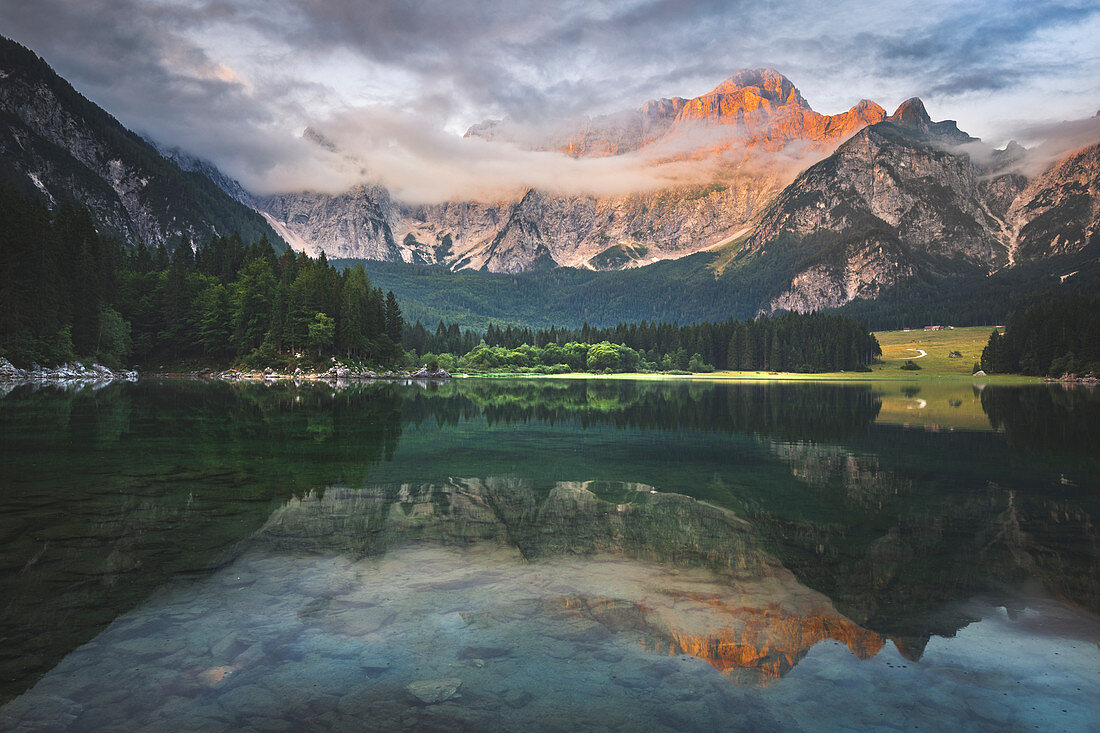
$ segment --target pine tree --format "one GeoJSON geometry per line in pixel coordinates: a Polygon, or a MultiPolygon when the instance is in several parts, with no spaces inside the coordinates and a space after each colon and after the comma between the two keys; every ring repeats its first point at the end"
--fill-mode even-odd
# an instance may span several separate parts
{"type": "Polygon", "coordinates": [[[385,307],[385,331],[394,344],[400,344],[404,324],[399,306],[392,290],[387,293],[385,307]]]}

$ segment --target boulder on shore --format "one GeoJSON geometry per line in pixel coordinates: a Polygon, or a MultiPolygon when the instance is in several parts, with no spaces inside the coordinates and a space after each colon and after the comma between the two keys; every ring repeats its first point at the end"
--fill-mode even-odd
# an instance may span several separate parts
{"type": "Polygon", "coordinates": [[[440,367],[437,367],[434,371],[429,369],[426,365],[423,366],[417,371],[409,375],[410,377],[419,379],[423,378],[434,379],[442,379],[451,378],[451,374],[440,367]]]}
{"type": "Polygon", "coordinates": [[[132,381],[138,377],[138,372],[131,370],[123,370],[115,371],[103,365],[94,363],[87,367],[79,363],[66,363],[52,369],[42,367],[34,363],[30,369],[23,370],[16,367],[5,358],[0,357],[0,381],[7,382],[30,381],[87,381],[102,382],[122,379],[132,381]]]}

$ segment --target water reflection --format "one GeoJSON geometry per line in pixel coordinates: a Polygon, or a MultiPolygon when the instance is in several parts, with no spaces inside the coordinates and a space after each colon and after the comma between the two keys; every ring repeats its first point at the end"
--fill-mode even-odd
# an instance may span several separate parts
{"type": "Polygon", "coordinates": [[[539,500],[530,487],[511,480],[466,478],[444,486],[377,486],[356,490],[340,487],[288,500],[246,544],[235,561],[208,577],[171,585],[73,653],[5,711],[14,720],[77,727],[236,729],[247,725],[355,729],[367,718],[378,728],[507,729],[571,727],[579,719],[607,726],[665,730],[750,729],[877,723],[881,709],[916,725],[982,727],[997,723],[1017,726],[1064,708],[1058,719],[1071,730],[1087,725],[1096,691],[1096,624],[1063,606],[1033,598],[1009,617],[987,602],[959,609],[973,621],[958,633],[932,639],[918,665],[894,643],[840,615],[827,597],[806,587],[760,545],[752,527],[728,511],[642,486],[555,485],[539,500]],[[912,685],[917,681],[939,691],[914,706],[912,685]],[[632,492],[645,501],[620,502],[632,492]]]}
{"type": "Polygon", "coordinates": [[[1039,683],[1005,708],[1006,674],[1056,682],[1068,730],[1095,708],[1098,589],[1097,504],[1096,400],[1055,390],[984,390],[971,397],[1000,432],[933,433],[881,425],[884,396],[867,386],[470,381],[433,385],[372,385],[354,388],[139,383],[83,392],[17,389],[0,400],[0,482],[7,510],[0,518],[4,690],[10,699],[52,669],[32,690],[3,710],[8,719],[99,728],[125,717],[135,727],[235,727],[263,717],[268,728],[317,721],[339,728],[370,714],[390,727],[527,727],[574,714],[634,727],[691,729],[713,727],[791,726],[852,716],[878,723],[868,692],[895,706],[915,681],[944,693],[914,719],[1029,722],[1058,712],[1039,699],[1039,683]],[[1015,436],[1048,431],[1047,420],[1062,423],[1058,446],[1015,436]],[[992,657],[1007,639],[1038,655],[992,657]],[[827,694],[836,704],[824,712],[814,696],[827,694]]]}
{"type": "Polygon", "coordinates": [[[982,407],[995,429],[1004,431],[1010,444],[1019,448],[1062,453],[1096,453],[1100,448],[1100,391],[1093,385],[1084,386],[1055,384],[1029,389],[986,389],[981,392],[982,407]]]}

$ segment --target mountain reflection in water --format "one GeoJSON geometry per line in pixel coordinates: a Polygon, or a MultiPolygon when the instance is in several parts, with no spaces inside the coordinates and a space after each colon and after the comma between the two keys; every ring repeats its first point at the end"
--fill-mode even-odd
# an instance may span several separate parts
{"type": "Polygon", "coordinates": [[[436,385],[375,385],[347,388],[144,382],[81,392],[18,388],[0,400],[0,484],[8,510],[0,522],[2,616],[0,661],[7,700],[1,721],[33,726],[231,728],[248,724],[351,727],[368,716],[382,727],[530,727],[589,721],[595,725],[678,729],[800,727],[879,722],[879,709],[926,723],[973,727],[1050,723],[1072,731],[1097,712],[1097,466],[1096,393],[1058,388],[984,389],[968,405],[989,414],[990,430],[931,432],[880,424],[883,399],[870,385],[471,381],[436,385]]]}
{"type": "Polygon", "coordinates": [[[758,545],[751,526],[725,510],[644,485],[604,486],[559,482],[539,500],[529,483],[503,479],[462,479],[443,486],[376,487],[364,490],[329,489],[322,497],[297,498],[276,512],[254,541],[267,552],[303,550],[320,553],[381,554],[389,548],[424,542],[466,547],[477,542],[515,549],[522,560],[540,563],[541,572],[553,573],[561,557],[596,557],[585,571],[591,577],[596,566],[620,575],[622,558],[656,564],[650,576],[632,586],[619,583],[618,594],[608,597],[610,588],[589,579],[583,592],[573,580],[566,594],[545,599],[553,613],[586,619],[614,632],[634,632],[645,648],[701,657],[739,682],[762,682],[783,675],[816,643],[827,638],[843,641],[863,658],[874,654],[884,643],[879,635],[865,631],[839,615],[825,597],[802,586],[781,564],[758,545]]]}

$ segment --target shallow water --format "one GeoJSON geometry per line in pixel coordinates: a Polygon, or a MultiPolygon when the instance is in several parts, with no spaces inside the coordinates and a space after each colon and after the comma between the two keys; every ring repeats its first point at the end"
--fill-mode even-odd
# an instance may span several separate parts
{"type": "Polygon", "coordinates": [[[148,382],[77,391],[19,387],[0,399],[0,638],[0,730],[645,729],[649,730],[1094,729],[1100,714],[1100,552],[1095,521],[1100,507],[1100,396],[1084,389],[991,387],[951,396],[915,386],[467,380],[438,385],[278,386],[148,382]]]}

